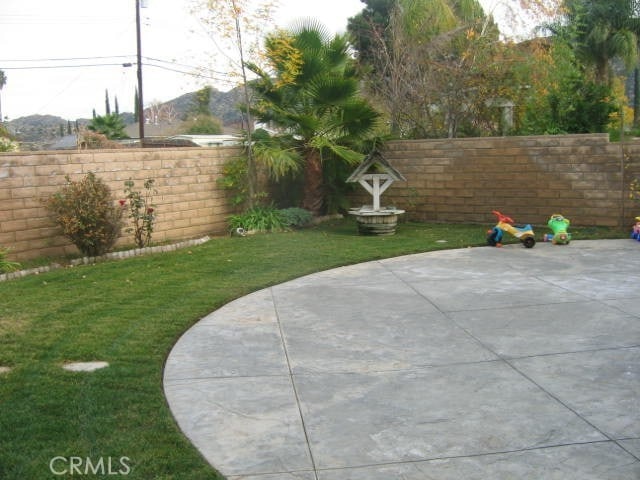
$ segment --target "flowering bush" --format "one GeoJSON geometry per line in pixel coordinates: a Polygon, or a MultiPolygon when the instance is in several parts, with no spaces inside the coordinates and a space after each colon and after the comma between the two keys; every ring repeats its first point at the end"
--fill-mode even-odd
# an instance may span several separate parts
{"type": "Polygon", "coordinates": [[[0,152],[11,152],[18,151],[19,147],[17,143],[8,138],[0,136],[0,152]]]}
{"type": "Polygon", "coordinates": [[[154,229],[154,225],[156,217],[155,210],[153,203],[153,194],[158,192],[153,189],[154,179],[147,179],[144,183],[145,192],[143,194],[138,190],[134,190],[134,180],[130,179],[124,183],[125,187],[125,199],[120,200],[120,204],[123,208],[127,208],[128,201],[129,218],[132,220],[133,226],[126,229],[127,232],[133,232],[136,245],[140,248],[147,246],[151,243],[151,237],[154,229]]]}
{"type": "Polygon", "coordinates": [[[49,197],[46,201],[46,207],[54,216],[54,220],[62,229],[64,235],[86,256],[97,256],[106,253],[113,247],[121,232],[123,208],[117,206],[111,194],[111,189],[91,172],[79,181],[72,181],[66,176],[67,184],[60,191],[49,197]]]}

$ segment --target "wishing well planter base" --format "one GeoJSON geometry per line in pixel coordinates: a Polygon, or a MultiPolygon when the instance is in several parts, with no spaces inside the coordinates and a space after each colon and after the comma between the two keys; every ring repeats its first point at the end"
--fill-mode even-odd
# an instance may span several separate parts
{"type": "Polygon", "coordinates": [[[349,210],[349,214],[355,216],[357,221],[358,231],[361,235],[391,235],[395,234],[399,215],[403,214],[405,210],[391,209],[393,208],[374,210],[363,208],[349,210]]]}

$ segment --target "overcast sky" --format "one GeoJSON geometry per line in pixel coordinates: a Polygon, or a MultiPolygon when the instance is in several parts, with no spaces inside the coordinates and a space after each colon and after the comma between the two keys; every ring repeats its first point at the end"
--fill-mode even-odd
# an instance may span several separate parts
{"type": "MultiPolygon", "coordinates": [[[[8,81],[0,93],[2,116],[10,120],[33,114],[51,114],[72,120],[91,117],[94,107],[97,114],[105,114],[105,90],[109,91],[111,110],[115,108],[116,96],[120,112],[133,111],[134,91],[137,83],[136,68],[136,41],[135,0],[0,0],[0,70],[4,71],[8,81]]],[[[228,75],[228,62],[215,62],[229,52],[229,48],[224,49],[192,12],[192,0],[147,0],[147,8],[142,9],[143,98],[146,107],[153,102],[163,102],[208,85],[227,91],[238,82],[228,75]],[[206,67],[202,77],[193,76],[197,68],[206,67]]],[[[348,18],[363,10],[365,5],[358,0],[280,0],[273,27],[286,27],[302,17],[315,17],[333,32],[345,32],[348,18]]],[[[496,5],[515,0],[482,0],[483,4],[492,2],[496,5]]]]}

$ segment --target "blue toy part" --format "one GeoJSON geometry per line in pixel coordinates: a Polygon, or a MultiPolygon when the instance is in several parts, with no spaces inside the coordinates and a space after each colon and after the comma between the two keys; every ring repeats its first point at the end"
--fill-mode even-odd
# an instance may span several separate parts
{"type": "Polygon", "coordinates": [[[636,217],[635,218],[636,222],[632,228],[631,237],[633,239],[640,241],[640,216],[636,217]]]}
{"type": "Polygon", "coordinates": [[[497,227],[493,227],[488,233],[487,239],[487,243],[491,246],[495,246],[501,243],[504,235],[504,231],[501,229],[497,227]]]}

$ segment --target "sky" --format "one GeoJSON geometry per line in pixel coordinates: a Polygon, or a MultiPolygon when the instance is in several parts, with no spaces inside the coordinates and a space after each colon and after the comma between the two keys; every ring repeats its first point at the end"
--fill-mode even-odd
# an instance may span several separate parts
{"type": "MultiPolygon", "coordinates": [[[[115,109],[116,97],[120,112],[133,112],[134,92],[137,84],[135,0],[0,0],[0,68],[6,75],[6,84],[0,92],[0,106],[2,117],[9,120],[35,114],[49,114],[72,120],[91,117],[93,108],[99,116],[105,113],[105,97],[108,90],[111,110],[115,109]]],[[[237,84],[237,79],[230,72],[227,55],[234,50],[227,45],[193,13],[193,0],[146,0],[146,7],[141,9],[141,34],[143,77],[143,98],[145,106],[170,100],[209,85],[225,92],[237,84]]],[[[332,33],[346,32],[347,19],[360,12],[365,5],[358,0],[278,0],[273,21],[267,28],[288,27],[301,18],[312,17],[323,23],[332,33]]]]}

